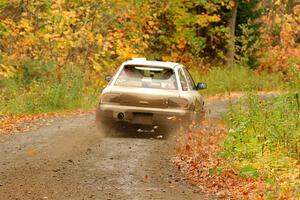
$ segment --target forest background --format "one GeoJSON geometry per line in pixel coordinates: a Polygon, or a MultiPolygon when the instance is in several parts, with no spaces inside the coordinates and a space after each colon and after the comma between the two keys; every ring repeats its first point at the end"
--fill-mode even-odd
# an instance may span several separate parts
{"type": "Polygon", "coordinates": [[[109,0],[0,0],[0,110],[2,114],[13,113],[34,113],[95,106],[101,88],[105,85],[104,76],[112,73],[123,61],[136,57],[144,57],[148,59],[179,62],[183,63],[192,70],[195,78],[209,82],[211,86],[208,95],[226,91],[242,90],[246,88],[265,90],[278,89],[282,81],[288,81],[293,78],[299,69],[300,55],[300,3],[295,0],[216,0],[212,1],[202,0],[168,0],[164,1],[152,0],[133,0],[129,1],[109,0]]]}
{"type": "Polygon", "coordinates": [[[235,199],[243,199],[252,195],[253,199],[299,199],[300,155],[300,18],[300,0],[126,0],[0,0],[0,132],[9,133],[27,129],[16,129],[12,123],[26,124],[45,115],[40,113],[59,112],[68,110],[96,108],[100,92],[106,84],[104,77],[112,74],[121,63],[134,57],[145,57],[150,60],[156,60],[180,62],[190,69],[194,78],[199,81],[208,83],[208,89],[202,92],[204,96],[236,92],[252,93],[258,91],[279,91],[279,96],[263,100],[251,93],[239,103],[231,106],[223,122],[227,128],[208,134],[204,131],[186,135],[177,162],[188,176],[193,178],[202,187],[214,194],[224,190],[235,199]],[[253,183],[262,183],[253,187],[253,183]]]}

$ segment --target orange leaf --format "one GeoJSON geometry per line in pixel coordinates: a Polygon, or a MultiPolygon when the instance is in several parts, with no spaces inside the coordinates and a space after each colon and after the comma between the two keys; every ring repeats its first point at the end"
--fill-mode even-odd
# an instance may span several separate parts
{"type": "Polygon", "coordinates": [[[190,149],[191,149],[189,144],[186,144],[186,150],[187,154],[190,154],[190,149]]]}
{"type": "Polygon", "coordinates": [[[34,149],[29,148],[27,151],[27,155],[29,156],[33,156],[34,151],[32,150],[34,149]]]}

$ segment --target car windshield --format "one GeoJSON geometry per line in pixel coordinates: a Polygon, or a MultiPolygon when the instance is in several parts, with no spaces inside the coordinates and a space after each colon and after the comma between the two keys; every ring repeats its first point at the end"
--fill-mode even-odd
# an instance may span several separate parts
{"type": "Polygon", "coordinates": [[[115,83],[116,86],[133,87],[149,88],[164,89],[173,90],[177,90],[177,87],[175,75],[173,70],[172,69],[156,67],[135,65],[128,65],[123,68],[123,69],[121,73],[117,79],[115,83]]]}

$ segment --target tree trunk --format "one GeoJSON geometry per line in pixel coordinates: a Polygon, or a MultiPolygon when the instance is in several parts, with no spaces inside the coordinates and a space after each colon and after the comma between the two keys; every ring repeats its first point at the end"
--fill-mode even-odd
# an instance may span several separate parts
{"type": "Polygon", "coordinates": [[[229,20],[228,24],[230,37],[228,42],[227,57],[227,66],[229,67],[234,65],[235,47],[235,32],[236,22],[237,14],[238,4],[238,0],[234,0],[234,5],[232,9],[230,15],[231,13],[231,17],[229,20]]]}
{"type": "Polygon", "coordinates": [[[300,0],[288,0],[287,9],[287,11],[290,15],[293,11],[293,9],[296,5],[300,5],[300,0]]]}

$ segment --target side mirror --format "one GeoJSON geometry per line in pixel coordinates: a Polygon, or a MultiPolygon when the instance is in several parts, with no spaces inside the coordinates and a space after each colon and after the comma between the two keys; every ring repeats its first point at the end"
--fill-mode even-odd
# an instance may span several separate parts
{"type": "Polygon", "coordinates": [[[196,89],[199,90],[207,89],[207,85],[208,84],[199,82],[198,84],[197,82],[196,89]]]}
{"type": "Polygon", "coordinates": [[[107,82],[111,81],[112,77],[113,76],[108,75],[106,77],[105,75],[105,79],[107,82]]]}

